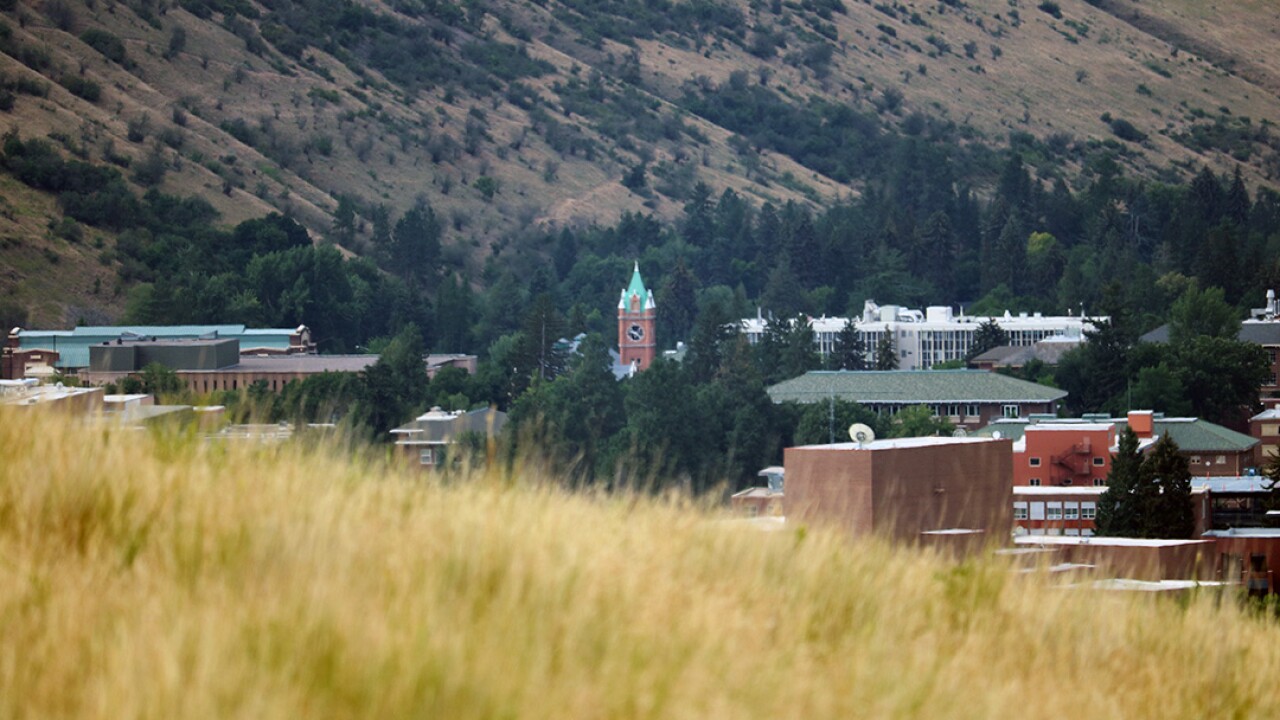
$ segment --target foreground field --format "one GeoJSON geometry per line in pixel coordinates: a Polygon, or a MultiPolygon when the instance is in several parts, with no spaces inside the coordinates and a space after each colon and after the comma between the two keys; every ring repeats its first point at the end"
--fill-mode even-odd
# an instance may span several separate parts
{"type": "Polygon", "coordinates": [[[467,483],[435,484],[373,460],[350,461],[321,450],[210,447],[196,442],[0,413],[0,718],[403,717],[471,718],[902,717],[1276,717],[1280,629],[1206,597],[1186,603],[1057,589],[988,561],[960,565],[875,544],[852,545],[816,529],[762,533],[679,502],[582,496],[565,492],[533,474],[502,478],[481,472],[467,483]]]}

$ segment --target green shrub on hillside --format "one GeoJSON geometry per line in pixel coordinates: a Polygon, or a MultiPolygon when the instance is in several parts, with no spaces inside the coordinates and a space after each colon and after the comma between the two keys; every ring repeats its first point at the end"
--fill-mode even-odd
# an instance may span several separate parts
{"type": "Polygon", "coordinates": [[[81,40],[110,60],[119,64],[124,64],[127,59],[126,49],[122,40],[117,36],[105,30],[98,28],[90,28],[80,35],[81,40]]]}
{"type": "Polygon", "coordinates": [[[90,102],[96,103],[101,97],[101,86],[94,81],[81,77],[73,75],[66,75],[60,80],[60,84],[70,92],[75,95],[90,102]]]}

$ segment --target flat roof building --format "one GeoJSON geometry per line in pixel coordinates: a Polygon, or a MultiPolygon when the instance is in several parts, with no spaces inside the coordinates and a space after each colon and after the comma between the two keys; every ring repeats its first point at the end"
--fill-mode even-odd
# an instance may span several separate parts
{"type": "MultiPolygon", "coordinates": [[[[870,361],[881,338],[888,334],[892,338],[898,357],[899,369],[927,369],[941,363],[965,359],[970,351],[978,326],[989,320],[1008,333],[1010,346],[1028,347],[1046,339],[1060,337],[1069,342],[1082,340],[1084,331],[1093,329],[1104,317],[1068,316],[1045,316],[1039,313],[1005,313],[1001,316],[974,316],[956,315],[950,306],[930,306],[923,311],[892,305],[881,306],[868,299],[860,318],[824,317],[807,319],[813,330],[816,349],[823,357],[832,351],[838,334],[851,319],[856,325],[870,361]]],[[[739,326],[751,344],[759,343],[766,331],[767,321],[761,313],[755,318],[743,319],[739,326]]]]}
{"type": "Polygon", "coordinates": [[[1012,479],[1010,441],[985,438],[947,438],[912,438],[786,448],[784,455],[786,484],[783,504],[787,519],[835,525],[855,536],[879,535],[912,543],[928,542],[941,532],[969,543],[1006,542],[1011,525],[1008,497],[1012,479]]]}
{"type": "Polygon", "coordinates": [[[251,328],[238,324],[215,325],[145,326],[81,326],[71,330],[30,330],[15,328],[10,331],[6,343],[6,354],[34,350],[43,350],[58,354],[51,365],[57,372],[74,373],[91,366],[90,348],[119,340],[151,339],[156,341],[234,339],[239,341],[240,352],[247,354],[283,354],[314,353],[316,348],[309,329],[304,325],[293,328],[251,328]]]}

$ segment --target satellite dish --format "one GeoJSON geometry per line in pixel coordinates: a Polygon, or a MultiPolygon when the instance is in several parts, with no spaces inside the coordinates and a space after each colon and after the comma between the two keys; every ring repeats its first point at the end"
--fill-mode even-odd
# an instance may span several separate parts
{"type": "Polygon", "coordinates": [[[862,423],[855,423],[849,427],[849,434],[852,439],[860,445],[873,441],[875,438],[875,434],[871,427],[862,423]]]}
{"type": "Polygon", "coordinates": [[[954,437],[961,438],[965,437],[969,434],[966,429],[962,427],[956,428],[952,435],[954,437]]]}
{"type": "Polygon", "coordinates": [[[994,431],[992,434],[993,439],[999,440],[1003,437],[1001,432],[999,431],[994,431]]]}

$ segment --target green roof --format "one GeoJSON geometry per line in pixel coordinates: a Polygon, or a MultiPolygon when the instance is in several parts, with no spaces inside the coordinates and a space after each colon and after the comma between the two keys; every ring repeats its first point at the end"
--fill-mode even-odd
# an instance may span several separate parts
{"type": "Polygon", "coordinates": [[[774,402],[821,402],[832,396],[865,404],[897,404],[1029,402],[1044,403],[1060,400],[1068,395],[1065,391],[1003,375],[979,370],[908,370],[904,371],[814,371],[769,387],[768,392],[774,402]]]}
{"type": "MultiPolygon", "coordinates": [[[[1158,436],[1168,434],[1183,452],[1244,452],[1255,446],[1259,441],[1252,437],[1199,418],[1155,418],[1154,423],[1154,434],[1158,436]]],[[[998,430],[1002,437],[1016,441],[1024,436],[1027,427],[1033,424],[1049,425],[1066,423],[1097,422],[1113,424],[1120,433],[1127,427],[1127,420],[1123,418],[1060,418],[1051,420],[1031,422],[1025,419],[999,419],[974,433],[987,436],[998,430]]]]}

